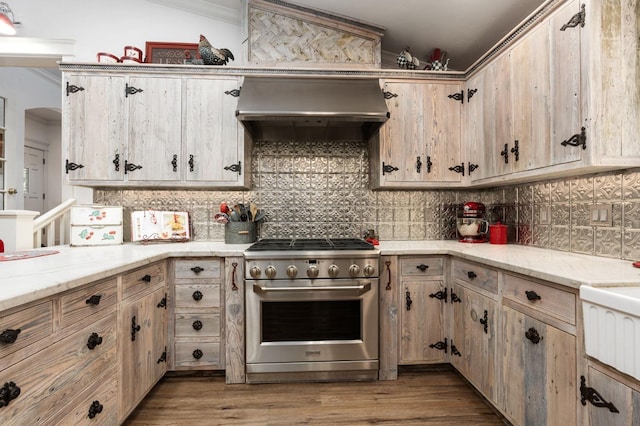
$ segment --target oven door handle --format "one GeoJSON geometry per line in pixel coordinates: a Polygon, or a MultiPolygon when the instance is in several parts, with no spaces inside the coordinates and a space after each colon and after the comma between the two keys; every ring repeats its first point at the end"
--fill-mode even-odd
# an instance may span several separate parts
{"type": "Polygon", "coordinates": [[[359,295],[361,295],[371,290],[371,282],[367,282],[357,286],[322,286],[300,287],[264,287],[258,284],[254,284],[253,287],[254,292],[258,293],[281,292],[299,292],[328,291],[357,291],[359,295]]]}

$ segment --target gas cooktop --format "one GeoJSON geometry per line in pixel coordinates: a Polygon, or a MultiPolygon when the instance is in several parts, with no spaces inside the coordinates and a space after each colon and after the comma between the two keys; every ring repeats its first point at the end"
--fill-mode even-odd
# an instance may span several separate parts
{"type": "Polygon", "coordinates": [[[303,239],[263,239],[258,241],[249,247],[246,251],[309,251],[342,250],[372,250],[376,249],[373,245],[361,239],[353,238],[340,238],[324,239],[307,238],[303,239]]]}

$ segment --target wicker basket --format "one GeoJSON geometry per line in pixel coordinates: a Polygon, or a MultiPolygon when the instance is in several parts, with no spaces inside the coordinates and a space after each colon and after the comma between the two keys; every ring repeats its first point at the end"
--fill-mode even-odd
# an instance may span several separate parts
{"type": "Polygon", "coordinates": [[[257,240],[257,222],[228,222],[225,226],[225,243],[230,244],[243,244],[252,243],[257,240]]]}

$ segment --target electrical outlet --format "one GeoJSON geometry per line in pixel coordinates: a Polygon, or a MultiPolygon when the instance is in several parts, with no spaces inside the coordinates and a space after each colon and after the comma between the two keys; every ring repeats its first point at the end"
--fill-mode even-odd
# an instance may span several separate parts
{"type": "Polygon", "coordinates": [[[539,224],[544,225],[549,225],[551,221],[551,217],[550,206],[546,205],[541,205],[539,211],[539,224]]]}
{"type": "Polygon", "coordinates": [[[593,204],[590,209],[590,223],[592,226],[607,227],[611,227],[613,223],[612,220],[612,204],[593,204]]]}

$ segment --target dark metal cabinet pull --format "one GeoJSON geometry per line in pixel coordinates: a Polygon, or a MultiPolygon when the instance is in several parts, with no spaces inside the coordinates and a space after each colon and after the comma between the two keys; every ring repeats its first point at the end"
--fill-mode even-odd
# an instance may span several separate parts
{"type": "Polygon", "coordinates": [[[390,265],[391,265],[391,261],[385,261],[385,265],[388,273],[388,280],[387,284],[385,288],[387,290],[391,290],[391,278],[392,280],[390,265]]]}
{"type": "Polygon", "coordinates": [[[140,278],[141,281],[148,283],[150,283],[152,278],[149,274],[147,274],[140,278]]]}
{"type": "Polygon", "coordinates": [[[411,296],[409,291],[406,291],[406,309],[408,312],[411,308],[412,303],[411,296]]]}
{"type": "Polygon", "coordinates": [[[417,156],[416,165],[416,172],[419,173],[421,172],[422,163],[421,161],[421,157],[419,156],[417,156]]]}
{"type": "Polygon", "coordinates": [[[477,274],[476,273],[472,271],[468,271],[467,275],[470,280],[472,280],[476,278],[477,278],[477,274]]]}
{"type": "Polygon", "coordinates": [[[534,291],[525,291],[526,296],[529,301],[541,300],[541,296],[540,296],[534,291]]]}
{"type": "Polygon", "coordinates": [[[538,344],[543,338],[543,337],[539,335],[538,331],[533,327],[530,327],[526,333],[525,331],[525,337],[529,340],[534,344],[538,344]]]}
{"type": "Polygon", "coordinates": [[[114,160],[111,162],[115,165],[114,166],[115,171],[119,171],[120,169],[120,156],[119,154],[115,154],[114,156],[114,160]]]}
{"type": "Polygon", "coordinates": [[[508,164],[508,159],[509,153],[508,144],[504,143],[504,148],[500,153],[501,156],[504,157],[504,163],[507,164],[508,164]]]}
{"type": "Polygon", "coordinates": [[[485,334],[488,334],[488,311],[486,310],[484,310],[484,314],[482,318],[479,319],[479,323],[483,325],[483,329],[485,334]]]}
{"type": "Polygon", "coordinates": [[[136,340],[136,333],[140,331],[141,327],[141,326],[136,323],[136,316],[134,316],[132,317],[131,326],[131,340],[134,341],[136,340]]]}
{"type": "Polygon", "coordinates": [[[425,272],[429,267],[430,266],[423,264],[419,264],[421,265],[417,265],[416,268],[420,270],[421,272],[425,272]]]}
{"type": "Polygon", "coordinates": [[[101,413],[103,410],[103,406],[98,400],[94,400],[96,401],[93,401],[89,409],[87,417],[91,419],[95,418],[97,414],[101,413]]]}
{"type": "Polygon", "coordinates": [[[197,331],[201,330],[203,327],[203,323],[199,320],[195,320],[192,324],[193,329],[197,331]]]}
{"type": "Polygon", "coordinates": [[[192,297],[195,301],[199,301],[202,300],[203,296],[203,294],[201,291],[197,290],[193,292],[192,297]]]}
{"type": "Polygon", "coordinates": [[[192,172],[194,171],[194,155],[189,155],[189,162],[188,160],[189,167],[189,171],[192,172]]]}
{"type": "Polygon", "coordinates": [[[0,342],[10,344],[15,343],[21,331],[21,329],[7,329],[0,333],[0,342]]]}
{"type": "Polygon", "coordinates": [[[93,295],[87,299],[86,300],[86,304],[95,305],[99,305],[101,299],[101,295],[93,295]]]}
{"type": "Polygon", "coordinates": [[[608,402],[602,397],[598,391],[591,387],[586,386],[586,380],[584,376],[581,376],[580,395],[581,393],[581,404],[585,407],[588,400],[594,407],[603,408],[608,408],[610,412],[615,413],[619,413],[619,411],[612,402],[608,402]]]}
{"type": "Polygon", "coordinates": [[[176,154],[174,154],[171,163],[173,172],[177,172],[178,164],[178,159],[176,154]]]}
{"type": "Polygon", "coordinates": [[[509,151],[513,154],[514,154],[515,161],[519,161],[519,141],[517,140],[514,141],[514,147],[509,151]]]}
{"type": "Polygon", "coordinates": [[[19,387],[12,381],[8,382],[5,382],[0,391],[0,408],[7,406],[11,401],[15,399],[20,395],[21,391],[20,387],[19,387]]]}
{"type": "Polygon", "coordinates": [[[233,270],[232,271],[232,288],[231,286],[232,291],[237,291],[238,289],[236,282],[236,275],[238,263],[237,262],[233,262],[232,265],[233,270]]]}
{"type": "Polygon", "coordinates": [[[199,274],[200,272],[204,271],[204,268],[203,268],[199,266],[194,266],[196,267],[192,267],[191,269],[195,274],[199,274]]]}
{"type": "Polygon", "coordinates": [[[427,156],[426,159],[427,173],[431,173],[432,165],[433,167],[433,162],[431,160],[431,156],[427,156]]]}
{"type": "Polygon", "coordinates": [[[198,349],[195,349],[192,353],[193,358],[197,359],[201,359],[203,355],[203,354],[202,350],[198,349]]]}
{"type": "Polygon", "coordinates": [[[87,347],[91,350],[95,349],[95,347],[101,344],[102,344],[103,338],[96,333],[94,331],[89,337],[87,343],[87,347]]]}

